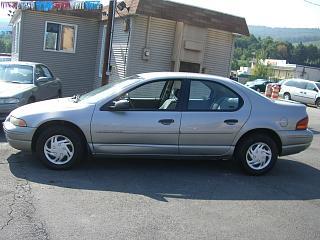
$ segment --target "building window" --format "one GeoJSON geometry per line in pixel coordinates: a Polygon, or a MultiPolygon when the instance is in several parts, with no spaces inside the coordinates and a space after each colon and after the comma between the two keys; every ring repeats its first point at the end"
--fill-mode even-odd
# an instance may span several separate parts
{"type": "Polygon", "coordinates": [[[20,31],[20,22],[17,22],[17,23],[13,25],[12,32],[12,52],[14,53],[18,53],[19,51],[19,47],[20,31]]]}
{"type": "Polygon", "coordinates": [[[46,22],[45,32],[44,49],[45,50],[51,51],[55,51],[71,53],[75,53],[76,42],[77,30],[77,26],[75,25],[63,24],[60,23],[46,22]]]}

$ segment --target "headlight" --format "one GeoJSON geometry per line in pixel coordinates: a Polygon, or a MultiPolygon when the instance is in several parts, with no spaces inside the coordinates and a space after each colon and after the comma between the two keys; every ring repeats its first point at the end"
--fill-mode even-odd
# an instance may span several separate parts
{"type": "Polygon", "coordinates": [[[19,103],[20,100],[17,98],[0,98],[0,104],[14,104],[19,103]]]}
{"type": "Polygon", "coordinates": [[[16,126],[22,127],[26,127],[27,126],[26,122],[22,119],[16,118],[12,116],[10,116],[10,123],[11,123],[16,126]]]}

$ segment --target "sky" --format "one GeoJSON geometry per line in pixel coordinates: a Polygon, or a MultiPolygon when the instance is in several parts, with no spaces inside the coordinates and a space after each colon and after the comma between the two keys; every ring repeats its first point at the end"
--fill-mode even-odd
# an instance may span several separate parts
{"type": "MultiPolygon", "coordinates": [[[[218,11],[229,14],[244,17],[246,20],[248,25],[253,25],[273,27],[305,28],[320,28],[320,0],[170,0],[177,2],[218,11]],[[307,1],[315,3],[315,4],[308,3],[307,1]]],[[[6,11],[0,9],[0,22],[8,22],[9,18],[6,11]]],[[[108,2],[108,0],[104,0],[104,2],[108,2]]]]}

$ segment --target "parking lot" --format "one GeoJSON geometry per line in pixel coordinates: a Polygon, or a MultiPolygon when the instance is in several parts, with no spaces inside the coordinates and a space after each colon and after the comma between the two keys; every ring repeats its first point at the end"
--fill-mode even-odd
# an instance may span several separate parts
{"type": "Polygon", "coordinates": [[[314,133],[314,138],[311,148],[299,154],[280,158],[273,171],[264,176],[258,177],[246,176],[233,162],[219,161],[149,160],[91,159],[70,171],[56,171],[48,170],[31,155],[14,150],[6,143],[2,131],[0,135],[0,239],[173,239],[320,239],[320,109],[308,108],[310,120],[309,126],[314,133]]]}

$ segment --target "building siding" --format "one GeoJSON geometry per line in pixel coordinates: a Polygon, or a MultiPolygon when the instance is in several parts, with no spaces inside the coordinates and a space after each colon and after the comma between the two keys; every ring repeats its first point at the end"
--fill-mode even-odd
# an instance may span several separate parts
{"type": "Polygon", "coordinates": [[[121,18],[117,18],[114,23],[114,30],[112,46],[112,51],[111,62],[112,70],[111,74],[110,81],[111,82],[119,81],[127,76],[127,67],[126,69],[127,64],[126,63],[128,59],[127,60],[129,46],[130,42],[129,35],[129,31],[124,31],[123,27],[124,21],[125,20],[121,18]]]}
{"type": "Polygon", "coordinates": [[[103,34],[104,24],[102,23],[100,23],[99,28],[99,32],[97,44],[96,58],[95,75],[94,79],[93,86],[94,89],[100,87],[101,85],[101,76],[99,73],[101,66],[100,68],[101,58],[103,53],[102,52],[102,46],[103,34]]]}
{"type": "Polygon", "coordinates": [[[20,36],[15,35],[17,34],[17,33],[13,31],[13,27],[12,30],[12,43],[11,60],[14,61],[18,61],[19,59],[19,53],[22,45],[22,41],[21,36],[23,29],[23,17],[21,13],[20,11],[14,18],[16,19],[13,21],[13,25],[20,21],[20,36]],[[17,38],[19,41],[19,51],[16,52],[15,49],[15,44],[17,38]]]}
{"type": "Polygon", "coordinates": [[[204,62],[205,73],[215,75],[226,77],[229,77],[232,58],[233,52],[233,42],[234,36],[232,33],[219,31],[212,29],[208,29],[207,40],[205,51],[205,55],[204,62]]]}
{"type": "Polygon", "coordinates": [[[146,38],[148,22],[148,17],[142,16],[136,16],[132,18],[132,31],[131,35],[130,46],[132,46],[129,50],[128,62],[127,71],[129,76],[134,74],[157,71],[172,71],[172,52],[174,44],[175,34],[175,30],[176,22],[173,21],[155,18],[151,18],[149,38],[150,59],[148,60],[142,60],[143,50],[146,46],[146,38]]]}
{"type": "Polygon", "coordinates": [[[26,11],[22,12],[23,18],[22,24],[21,41],[19,60],[24,61],[29,61],[40,62],[48,65],[55,75],[61,79],[63,86],[63,96],[70,96],[74,94],[87,92],[92,90],[93,86],[97,52],[97,45],[98,39],[94,36],[98,36],[99,32],[99,22],[96,20],[69,16],[38,12],[26,11]],[[47,21],[77,25],[77,38],[75,53],[71,53],[44,51],[43,49],[44,45],[45,23],[47,21]]]}
{"type": "MultiPolygon", "coordinates": [[[[112,66],[112,70],[109,83],[119,81],[127,76],[127,70],[126,68],[127,64],[126,64],[128,53],[130,41],[129,36],[129,31],[124,31],[123,29],[124,19],[120,18],[116,18],[114,22],[114,28],[112,46],[112,52],[110,65],[112,66]]],[[[99,32],[98,48],[97,57],[96,67],[95,82],[94,87],[98,87],[101,85],[102,75],[101,77],[102,71],[102,67],[104,55],[105,44],[104,39],[105,41],[106,28],[104,31],[105,25],[101,24],[99,32]]]]}

